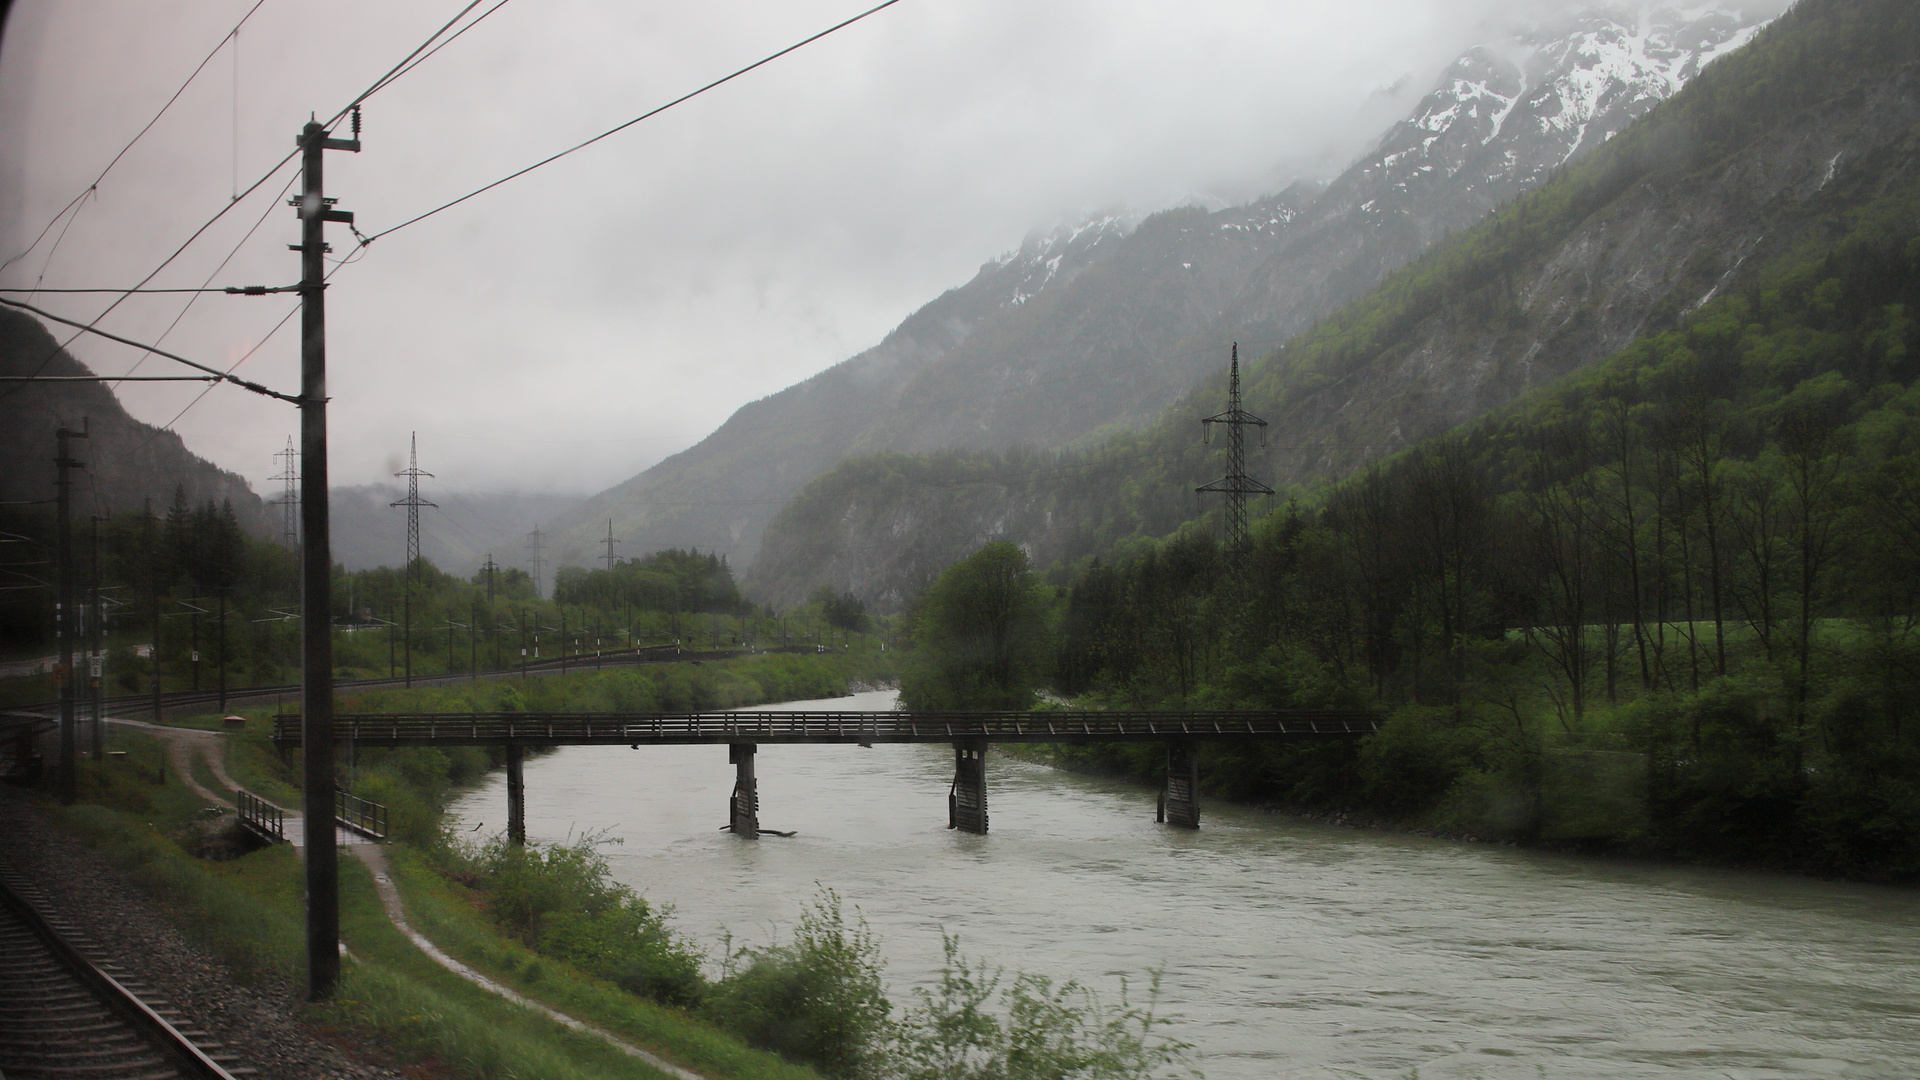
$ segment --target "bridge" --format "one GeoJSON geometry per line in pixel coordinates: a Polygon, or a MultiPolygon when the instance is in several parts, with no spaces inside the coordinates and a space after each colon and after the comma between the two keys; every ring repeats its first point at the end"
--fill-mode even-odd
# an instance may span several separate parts
{"type": "MultiPolygon", "coordinates": [[[[1385,714],[1371,709],[1279,709],[1275,710],[866,712],[862,711],[748,711],[742,712],[337,714],[333,722],[335,742],[363,747],[454,746],[502,746],[507,760],[509,842],[525,843],[523,759],[529,747],[726,744],[737,775],[728,811],[729,828],[738,835],[756,837],[761,833],[754,761],[759,744],[814,744],[939,743],[952,745],[956,764],[948,795],[949,827],[982,834],[988,831],[985,750],[993,743],[1159,742],[1166,744],[1166,775],[1159,801],[1158,819],[1175,826],[1199,827],[1196,744],[1203,741],[1287,740],[1358,737],[1377,730],[1385,714]]],[[[302,717],[283,713],[276,718],[274,742],[283,749],[301,746],[302,717]]]]}

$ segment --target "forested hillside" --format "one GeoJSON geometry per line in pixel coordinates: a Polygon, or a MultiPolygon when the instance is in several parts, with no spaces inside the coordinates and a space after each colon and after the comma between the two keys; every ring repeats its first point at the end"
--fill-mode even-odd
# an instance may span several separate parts
{"type": "MultiPolygon", "coordinates": [[[[1247,408],[1273,422],[1264,445],[1250,454],[1250,473],[1283,489],[1339,478],[1650,336],[1676,328],[1730,295],[1754,299],[1773,283],[1833,250],[1852,218],[1911,183],[1920,110],[1920,16],[1911,5],[1877,0],[1807,0],[1741,50],[1719,61],[1635,126],[1470,230],[1458,233],[1310,332],[1247,367],[1247,408]]],[[[872,603],[900,602],[946,564],[989,540],[1008,539],[1027,547],[1040,565],[1081,560],[1130,537],[1167,535],[1203,509],[1192,489],[1224,471],[1219,448],[1202,446],[1196,419],[1219,410],[1224,398],[1224,372],[1149,426],[1077,452],[847,465],[810,486],[778,518],[746,580],[751,595],[776,602],[824,584],[853,588],[872,603]],[[879,485],[856,482],[877,467],[895,479],[879,485]],[[916,528],[923,519],[943,522],[932,537],[916,528]]]]}
{"type": "MultiPolygon", "coordinates": [[[[19,505],[54,498],[56,430],[88,428],[90,438],[72,443],[76,459],[87,464],[75,477],[74,499],[78,514],[104,514],[141,509],[149,499],[156,513],[167,508],[178,485],[192,502],[228,503],[241,526],[254,533],[268,528],[261,502],[241,476],[222,470],[189,452],[176,434],[131,418],[106,384],[88,382],[0,383],[0,500],[19,505]]],[[[68,353],[34,316],[0,305],[0,374],[76,377],[94,374],[68,353]]]]}
{"type": "MultiPolygon", "coordinates": [[[[1920,176],[1835,223],[1848,229],[1839,241],[1556,386],[1268,515],[1247,558],[1243,592],[1204,525],[1076,573],[1061,623],[1054,675],[1061,690],[1119,704],[1308,705],[1371,703],[1397,707],[1392,723],[1355,758],[1338,751],[1220,751],[1207,767],[1214,790],[1311,806],[1340,807],[1452,829],[1788,865],[1850,875],[1912,879],[1920,869],[1920,515],[1920,176]]],[[[1114,750],[1108,764],[1151,770],[1114,750]]]]}

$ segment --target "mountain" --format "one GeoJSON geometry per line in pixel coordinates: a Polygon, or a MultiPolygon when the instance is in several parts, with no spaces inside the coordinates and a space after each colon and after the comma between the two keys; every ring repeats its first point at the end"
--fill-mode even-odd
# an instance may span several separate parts
{"type": "MultiPolygon", "coordinates": [[[[260,499],[241,476],[221,469],[188,451],[177,434],[131,418],[106,384],[95,382],[0,383],[0,501],[21,504],[55,497],[56,430],[88,430],[88,439],[73,441],[71,453],[87,467],[74,474],[73,501],[76,518],[139,510],[150,499],[156,513],[165,513],[179,487],[191,504],[230,502],[243,528],[260,536],[271,531],[260,499]]],[[[77,378],[94,374],[69,354],[36,318],[15,308],[0,306],[0,375],[77,378]]]]}
{"type": "Polygon", "coordinates": [[[1248,204],[1215,211],[1188,205],[1135,220],[1117,212],[1035,236],[909,317],[879,345],[802,383],[744,407],[706,440],[589,501],[552,525],[558,562],[588,563],[609,518],[634,553],[674,546],[719,551],[737,565],[752,565],[768,522],[808,482],[850,457],[868,453],[1085,446],[1104,433],[1145,423],[1217,368],[1228,341],[1279,345],[1353,299],[1442,236],[1467,225],[1614,135],[1719,55],[1750,38],[1758,18],[1711,6],[1696,9],[1600,10],[1460,56],[1410,116],[1329,186],[1301,183],[1248,204]]]}
{"type": "MultiPolygon", "coordinates": [[[[1615,137],[1595,143],[1592,126],[1579,139],[1591,148],[1476,226],[1454,234],[1303,335],[1247,364],[1245,408],[1271,421],[1266,442],[1249,448],[1249,473],[1279,488],[1332,479],[1459,424],[1682,321],[1708,301],[1737,290],[1766,305],[1770,274],[1792,255],[1830,243],[1859,208],[1920,176],[1920,9],[1890,0],[1807,0],[1615,137]]],[[[942,566],[989,540],[1014,539],[1043,564],[1101,553],[1129,537],[1164,535],[1208,508],[1192,490],[1226,471],[1219,448],[1202,446],[1195,421],[1225,405],[1224,355],[1214,354],[1215,374],[1148,426],[1054,453],[881,456],[850,461],[814,482],[775,521],[745,582],[755,599],[783,604],[826,582],[884,608],[901,604],[942,566]]],[[[1551,110],[1536,110],[1531,130],[1547,128],[1551,110]]]]}

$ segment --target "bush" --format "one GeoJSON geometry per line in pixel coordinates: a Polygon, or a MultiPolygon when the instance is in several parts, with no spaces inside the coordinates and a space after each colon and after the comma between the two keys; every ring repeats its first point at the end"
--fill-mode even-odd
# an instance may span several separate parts
{"type": "Polygon", "coordinates": [[[969,964],[959,955],[957,938],[943,935],[945,963],[937,990],[915,989],[919,1004],[907,1014],[895,1033],[893,1072],[905,1080],[1147,1080],[1161,1068],[1180,1066],[1191,1045],[1155,1033],[1170,1021],[1155,1014],[1152,1003],[1158,998],[1158,976],[1154,978],[1147,1006],[1133,1006],[1123,983],[1119,1007],[1106,1006],[1092,991],[1073,980],[1057,985],[1045,977],[1019,973],[1002,991],[1003,972],[969,964]],[[1000,1016],[989,1008],[998,993],[1000,1016]]]}
{"type": "Polygon", "coordinates": [[[881,1075],[891,1006],[883,987],[879,949],[863,918],[847,926],[838,894],[823,888],[800,916],[791,941],[758,949],[744,948],[728,953],[725,976],[710,990],[704,1007],[712,1019],[752,1044],[845,1080],[881,1075]]]}
{"type": "Polygon", "coordinates": [[[666,923],[666,914],[612,878],[597,836],[588,835],[571,844],[517,846],[497,837],[482,848],[475,860],[482,872],[477,876],[489,913],[502,928],[534,950],[565,961],[591,975],[608,980],[631,993],[666,1003],[688,1005],[698,1002],[704,989],[700,952],[666,923]]]}

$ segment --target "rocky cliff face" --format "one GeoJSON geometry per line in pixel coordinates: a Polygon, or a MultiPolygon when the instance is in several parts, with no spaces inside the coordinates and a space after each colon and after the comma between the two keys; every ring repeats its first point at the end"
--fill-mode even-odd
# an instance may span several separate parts
{"type": "Polygon", "coordinates": [[[768,522],[807,483],[851,456],[869,453],[1082,446],[1101,432],[1144,423],[1222,366],[1229,341],[1264,350],[1280,344],[1356,297],[1448,232],[1465,226],[1603,142],[1687,81],[1703,64],[1749,37],[1757,19],[1711,6],[1693,11],[1592,12],[1568,24],[1470,51],[1449,68],[1434,90],[1366,156],[1326,187],[1304,183],[1246,205],[1215,211],[1186,206],[1134,221],[1116,213],[1034,238],[910,317],[879,346],[788,390],[745,407],[701,444],[598,496],[554,527],[558,560],[583,564],[609,517],[635,553],[675,545],[720,551],[736,565],[752,565],[768,522]]]}
{"type": "MultiPolygon", "coordinates": [[[[0,383],[0,501],[23,502],[54,498],[56,430],[88,428],[90,438],[72,443],[73,454],[87,466],[75,475],[73,494],[76,517],[139,510],[149,498],[156,513],[164,513],[179,487],[193,504],[230,502],[243,527],[260,536],[271,530],[259,498],[241,476],[222,470],[189,452],[177,435],[131,418],[105,384],[94,382],[0,383]]],[[[0,373],[11,375],[84,376],[92,372],[66,352],[38,320],[16,309],[0,307],[0,373]]]]}
{"type": "MultiPolygon", "coordinates": [[[[1677,322],[1712,297],[1734,290],[1763,291],[1768,267],[1789,252],[1821,244],[1851,208],[1920,180],[1920,13],[1888,0],[1811,0],[1677,98],[1482,224],[1452,237],[1308,334],[1249,367],[1246,407],[1271,421],[1269,444],[1249,450],[1249,472],[1277,487],[1331,478],[1493,409],[1523,393],[1677,322]],[[1872,41],[1872,20],[1909,29],[1879,42],[1871,64],[1828,59],[1872,41]]],[[[946,563],[991,540],[1014,539],[1043,564],[1101,551],[1121,537],[1164,533],[1207,509],[1191,489],[1221,473],[1218,450],[1201,447],[1196,419],[1222,407],[1225,379],[1217,374],[1145,429],[1033,464],[976,456],[966,468],[894,461],[876,478],[874,462],[853,461],[816,482],[773,524],[747,582],[757,597],[780,604],[821,583],[852,584],[876,604],[897,603],[946,563]]],[[[1580,125],[1548,123],[1560,111],[1536,108],[1529,135],[1553,132],[1569,146],[1580,125]]]]}

